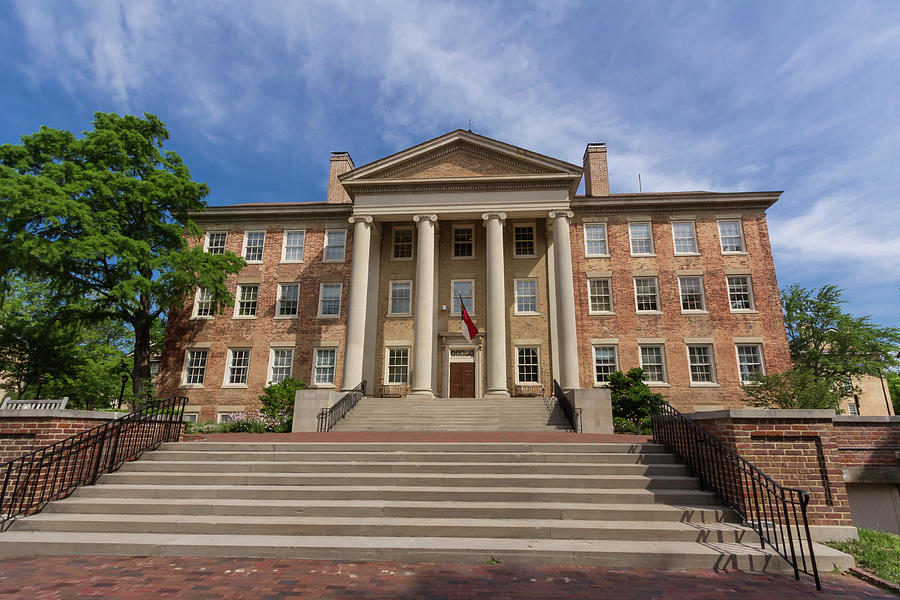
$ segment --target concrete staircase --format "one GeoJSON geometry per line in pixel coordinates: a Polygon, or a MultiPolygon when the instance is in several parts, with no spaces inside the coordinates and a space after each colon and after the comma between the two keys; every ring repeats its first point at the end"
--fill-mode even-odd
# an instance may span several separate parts
{"type": "MultiPolygon", "coordinates": [[[[761,549],[756,535],[740,526],[712,493],[701,491],[676,458],[659,445],[616,443],[235,443],[191,442],[168,444],[66,499],[50,504],[42,513],[21,519],[0,536],[0,555],[156,555],[420,561],[531,563],[675,569],[736,568],[752,571],[783,571],[787,566],[777,555],[761,549]]],[[[847,567],[846,556],[818,545],[820,568],[827,570],[836,563],[847,567]]]]}
{"type": "Polygon", "coordinates": [[[429,399],[364,397],[347,415],[332,428],[337,431],[361,431],[370,430],[393,431],[426,431],[430,430],[451,431],[543,431],[572,430],[570,425],[554,399],[519,397],[496,399],[472,398],[437,398],[429,399]]]}

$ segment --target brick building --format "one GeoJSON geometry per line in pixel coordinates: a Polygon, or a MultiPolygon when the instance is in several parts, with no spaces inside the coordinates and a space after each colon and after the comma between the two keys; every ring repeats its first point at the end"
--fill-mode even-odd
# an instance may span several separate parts
{"type": "Polygon", "coordinates": [[[790,365],[765,214],[781,192],[712,193],[708,192],[610,194],[605,145],[588,144],[581,167],[459,129],[356,169],[347,153],[332,153],[327,201],[214,207],[192,217],[206,233],[195,242],[210,252],[230,250],[245,257],[248,266],[227,281],[236,303],[223,314],[214,314],[202,290],[170,316],[158,381],[160,394],[189,396],[188,412],[205,421],[257,406],[264,385],[293,375],[312,386],[350,389],[365,379],[371,396],[497,397],[547,394],[555,378],[565,388],[602,386],[612,370],[643,366],[651,384],[677,407],[688,411],[743,407],[742,383],[754,370],[781,371],[790,365]],[[461,332],[460,301],[481,331],[470,342],[461,332]],[[586,194],[576,194],[583,175],[586,194]]]}

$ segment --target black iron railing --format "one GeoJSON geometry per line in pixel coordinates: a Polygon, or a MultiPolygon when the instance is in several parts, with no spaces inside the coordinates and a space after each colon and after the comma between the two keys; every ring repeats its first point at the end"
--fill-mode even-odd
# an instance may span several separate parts
{"type": "Polygon", "coordinates": [[[78,486],[95,483],[102,474],[115,471],[125,463],[138,457],[145,451],[157,448],[164,441],[178,441],[182,426],[183,411],[188,399],[184,397],[174,397],[152,402],[121,418],[112,420],[0,465],[0,531],[6,531],[16,518],[39,512],[49,502],[69,496],[78,486]]]}
{"type": "Polygon", "coordinates": [[[654,441],[666,445],[683,459],[694,476],[699,478],[702,486],[715,492],[740,516],[744,523],[759,535],[762,549],[767,544],[789,563],[797,580],[801,571],[815,578],[816,589],[821,590],[821,584],[817,568],[807,517],[807,508],[810,498],[806,491],[782,486],[708,432],[680,413],[664,400],[654,401],[651,419],[654,441]]]}
{"type": "Polygon", "coordinates": [[[582,408],[574,408],[570,400],[565,392],[561,387],[555,378],[553,381],[553,394],[558,404],[563,411],[567,420],[575,433],[581,433],[581,418],[582,408]]]}
{"type": "Polygon", "coordinates": [[[365,394],[366,386],[366,380],[363,381],[339,399],[331,408],[322,408],[318,415],[318,421],[317,432],[327,432],[354,407],[365,394]]]}

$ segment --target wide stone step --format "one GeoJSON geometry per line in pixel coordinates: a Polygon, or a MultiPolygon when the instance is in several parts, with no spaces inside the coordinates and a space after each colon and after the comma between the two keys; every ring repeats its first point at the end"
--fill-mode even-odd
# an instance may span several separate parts
{"type": "Polygon", "coordinates": [[[187,451],[160,450],[143,454],[142,461],[165,461],[282,462],[298,461],[303,462],[326,462],[330,461],[347,462],[465,462],[490,464],[503,463],[580,463],[637,464],[680,464],[675,454],[620,454],[608,453],[600,455],[593,453],[525,453],[503,452],[490,453],[478,452],[387,452],[383,453],[367,452],[271,452],[187,451]]]}
{"type": "Polygon", "coordinates": [[[230,442],[201,441],[164,443],[159,450],[193,451],[278,452],[314,452],[319,453],[344,452],[425,452],[434,453],[457,452],[500,453],[529,453],[533,452],[554,454],[585,453],[605,454],[610,453],[649,454],[671,454],[664,445],[648,443],[592,443],[568,442],[564,443],[494,442],[290,442],[230,442]]]}
{"type": "Polygon", "coordinates": [[[320,462],[281,461],[273,462],[251,461],[158,461],[140,461],[127,464],[122,468],[122,472],[150,472],[167,473],[186,472],[210,474],[215,473],[367,473],[476,474],[540,474],[599,475],[688,476],[688,470],[684,465],[672,464],[564,463],[490,462],[417,462],[395,461],[373,462],[334,461],[320,462]]]}
{"type": "MultiPolygon", "coordinates": [[[[278,499],[268,498],[262,503],[258,498],[234,499],[215,497],[194,497],[174,498],[170,495],[162,498],[129,498],[128,504],[123,504],[121,497],[72,497],[52,504],[42,513],[89,514],[113,515],[125,511],[133,515],[172,515],[304,517],[328,518],[337,517],[379,517],[436,519],[447,518],[470,519],[555,519],[632,522],[664,521],[686,523],[735,523],[739,518],[729,510],[715,506],[674,506],[654,504],[585,504],[578,503],[529,501],[509,502],[432,500],[428,501],[388,500],[340,500],[278,499]]],[[[618,496],[607,500],[620,500],[618,496]]]]}
{"type": "Polygon", "coordinates": [[[593,540],[679,541],[759,544],[759,537],[749,529],[731,523],[696,523],[593,520],[473,518],[372,517],[316,516],[176,515],[149,515],[128,512],[108,515],[98,524],[96,514],[43,513],[17,521],[14,527],[18,531],[92,532],[125,533],[309,536],[451,537],[593,540]]]}
{"type": "MultiPolygon", "coordinates": [[[[189,482],[174,485],[144,484],[105,484],[80,488],[68,502],[78,498],[113,498],[119,504],[132,499],[243,499],[258,500],[260,505],[275,500],[305,501],[318,500],[334,502],[355,501],[411,501],[428,502],[453,501],[487,503],[504,502],[542,502],[590,504],[620,504],[634,506],[634,510],[641,510],[643,505],[672,504],[691,512],[691,506],[716,506],[720,501],[714,493],[697,489],[583,489],[540,487],[390,486],[330,485],[321,486],[307,485],[294,486],[274,485],[197,485],[189,482]]],[[[53,510],[64,504],[52,504],[47,510],[53,510]]]]}
{"type": "Polygon", "coordinates": [[[350,483],[363,486],[382,485],[402,486],[489,487],[499,486],[593,488],[694,489],[700,486],[695,478],[675,476],[655,476],[651,478],[638,475],[583,475],[549,474],[544,475],[500,473],[476,474],[463,474],[449,473],[439,474],[349,473],[331,472],[297,474],[276,472],[242,473],[156,473],[123,469],[118,472],[102,476],[100,482],[105,483],[128,483],[169,485],[177,484],[234,485],[338,485],[350,483]]]}
{"type": "MultiPolygon", "coordinates": [[[[747,544],[608,540],[419,537],[248,535],[173,534],[7,531],[0,539],[0,555],[76,555],[175,556],[210,556],[240,558],[290,558],[356,560],[377,560],[485,563],[492,557],[506,564],[589,565],[597,566],[668,569],[692,569],[731,568],[756,572],[779,572],[788,570],[786,563],[771,552],[747,544]]],[[[846,568],[846,555],[818,546],[819,570],[829,569],[832,562],[846,568]]]]}

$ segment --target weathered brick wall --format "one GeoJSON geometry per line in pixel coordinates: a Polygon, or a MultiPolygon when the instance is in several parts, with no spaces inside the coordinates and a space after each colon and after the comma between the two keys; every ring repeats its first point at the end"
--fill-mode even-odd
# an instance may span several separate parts
{"type": "MultiPolygon", "coordinates": [[[[68,437],[97,426],[109,420],[114,413],[99,413],[97,417],[59,416],[8,416],[0,415],[0,463],[8,461],[28,453],[38,448],[52,444],[68,437]]],[[[75,413],[87,413],[87,411],[65,411],[75,413]]],[[[14,411],[18,413],[23,411],[14,411]]]]}
{"type": "Polygon", "coordinates": [[[834,435],[838,449],[842,466],[849,469],[859,468],[874,469],[880,471],[888,469],[900,469],[900,419],[841,416],[834,419],[834,435]]]}

